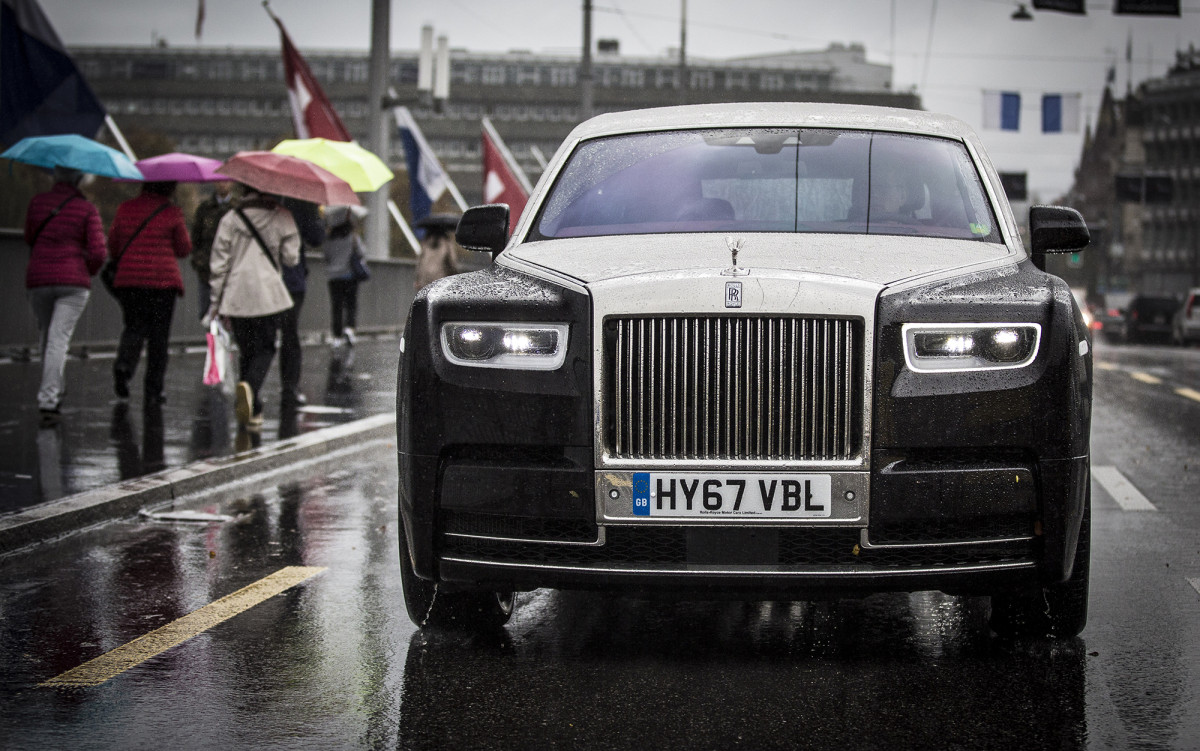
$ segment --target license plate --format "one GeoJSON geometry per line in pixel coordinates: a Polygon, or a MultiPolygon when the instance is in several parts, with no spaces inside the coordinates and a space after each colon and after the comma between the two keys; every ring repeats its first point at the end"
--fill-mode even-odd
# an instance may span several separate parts
{"type": "Polygon", "coordinates": [[[635,472],[632,478],[633,516],[666,518],[697,517],[817,518],[831,516],[831,477],[826,474],[756,474],[738,475],[635,472]]]}

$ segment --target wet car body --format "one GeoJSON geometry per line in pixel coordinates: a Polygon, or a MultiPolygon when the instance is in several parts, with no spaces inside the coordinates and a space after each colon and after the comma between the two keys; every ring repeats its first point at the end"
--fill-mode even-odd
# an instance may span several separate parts
{"type": "MultiPolygon", "coordinates": [[[[681,597],[791,598],[925,588],[992,596],[996,630],[1077,633],[1086,619],[1088,472],[1091,360],[1086,328],[1070,290],[1025,251],[995,171],[969,128],[949,117],[881,108],[799,104],[697,106],[600,116],[576,128],[552,161],[508,242],[506,214],[488,206],[467,212],[459,228],[460,243],[497,253],[493,267],[431,284],[415,298],[404,336],[397,407],[402,559],[408,611],[419,624],[505,621],[513,592],[542,587],[603,589],[681,597]],[[891,206],[883,179],[908,170],[891,206]],[[1041,617],[1046,596],[1056,603],[1050,624],[1041,617]]],[[[1035,207],[1032,232],[1038,252],[1086,245],[1086,227],[1071,209],[1035,207]]]]}

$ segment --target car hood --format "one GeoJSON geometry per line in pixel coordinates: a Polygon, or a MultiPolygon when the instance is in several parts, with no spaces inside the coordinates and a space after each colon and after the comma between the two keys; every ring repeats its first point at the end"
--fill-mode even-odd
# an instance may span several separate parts
{"type": "MultiPolygon", "coordinates": [[[[1003,261],[1010,263],[1016,260],[1012,251],[1004,245],[973,241],[876,235],[798,234],[763,234],[737,234],[743,242],[736,261],[739,267],[768,274],[773,271],[794,272],[856,280],[884,287],[906,280],[938,273],[951,273],[1003,261]]],[[[585,284],[642,275],[678,272],[719,272],[733,264],[725,234],[632,235],[561,239],[522,243],[506,249],[500,257],[518,266],[531,265],[577,279],[585,284]]]]}

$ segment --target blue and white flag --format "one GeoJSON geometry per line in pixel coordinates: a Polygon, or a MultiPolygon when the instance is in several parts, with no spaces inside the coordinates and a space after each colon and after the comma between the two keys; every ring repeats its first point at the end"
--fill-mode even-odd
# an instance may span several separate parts
{"type": "Polygon", "coordinates": [[[0,0],[0,70],[4,71],[0,85],[0,145],[7,147],[28,136],[71,134],[94,137],[105,122],[107,112],[81,74],[50,23],[35,0],[0,0]]]}
{"type": "Polygon", "coordinates": [[[1081,94],[1077,93],[1057,93],[1042,95],[1042,133],[1049,133],[1078,132],[1080,125],[1081,94]]]}
{"type": "Polygon", "coordinates": [[[450,184],[450,179],[426,141],[410,111],[404,106],[398,106],[393,109],[405,155],[410,182],[410,207],[413,224],[429,215],[433,205],[447,189],[450,184]]]}
{"type": "Polygon", "coordinates": [[[1021,102],[1019,93],[1015,92],[984,90],[983,95],[983,128],[988,129],[996,129],[1010,131],[1019,131],[1021,102]]]}

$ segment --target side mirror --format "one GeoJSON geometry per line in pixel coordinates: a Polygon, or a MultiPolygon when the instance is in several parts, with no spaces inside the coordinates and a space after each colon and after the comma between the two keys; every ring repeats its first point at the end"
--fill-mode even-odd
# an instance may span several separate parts
{"type": "Polygon", "coordinates": [[[1090,235],[1084,220],[1079,212],[1069,207],[1035,205],[1030,208],[1029,221],[1032,250],[1034,254],[1071,252],[1086,247],[1090,241],[1090,235]]]}
{"type": "Polygon", "coordinates": [[[505,204],[489,204],[470,208],[460,218],[456,232],[456,241],[463,247],[470,250],[491,253],[493,257],[499,254],[507,244],[509,220],[509,206],[505,204]]]}

